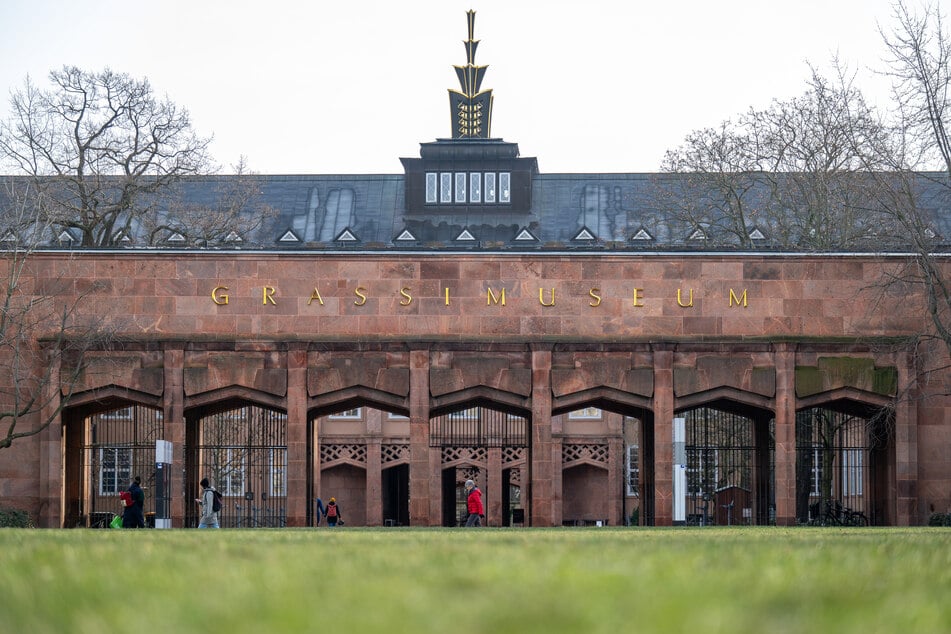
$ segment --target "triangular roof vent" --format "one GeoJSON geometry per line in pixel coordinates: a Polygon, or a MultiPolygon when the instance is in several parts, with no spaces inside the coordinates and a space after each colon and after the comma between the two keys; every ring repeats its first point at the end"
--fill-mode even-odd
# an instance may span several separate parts
{"type": "Polygon", "coordinates": [[[408,229],[404,228],[402,232],[393,240],[396,242],[413,242],[417,241],[416,236],[408,229]]]}
{"type": "Polygon", "coordinates": [[[707,235],[702,228],[698,227],[686,238],[692,241],[700,241],[709,239],[707,235]]]}
{"type": "Polygon", "coordinates": [[[242,242],[243,240],[239,234],[235,231],[231,231],[224,239],[225,242],[242,242]]]}
{"type": "Polygon", "coordinates": [[[572,239],[572,241],[594,241],[598,239],[585,225],[572,239]]]}
{"type": "Polygon", "coordinates": [[[347,227],[340,232],[334,240],[337,242],[360,242],[359,238],[347,227]]]}
{"type": "Polygon", "coordinates": [[[187,241],[184,235],[178,232],[171,232],[166,239],[166,242],[173,243],[183,243],[187,241]]]}
{"type": "Polygon", "coordinates": [[[632,236],[631,240],[638,241],[653,241],[654,237],[644,228],[642,227],[632,236]]]}
{"type": "Polygon", "coordinates": [[[515,237],[513,241],[520,242],[537,242],[538,238],[526,227],[523,227],[515,237]]]}
{"type": "Polygon", "coordinates": [[[453,241],[476,241],[476,239],[473,235],[468,228],[464,228],[456,237],[453,241]]]}
{"type": "Polygon", "coordinates": [[[289,229],[278,239],[278,243],[297,243],[301,242],[300,238],[293,230],[289,229]]]}
{"type": "Polygon", "coordinates": [[[749,239],[756,241],[766,240],[765,234],[757,227],[753,227],[749,234],[749,239]]]}

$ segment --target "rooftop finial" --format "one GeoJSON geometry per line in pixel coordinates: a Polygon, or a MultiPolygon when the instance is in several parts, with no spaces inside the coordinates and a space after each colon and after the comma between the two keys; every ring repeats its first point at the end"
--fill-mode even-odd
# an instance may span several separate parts
{"type": "Polygon", "coordinates": [[[454,66],[462,92],[449,89],[452,123],[452,138],[490,138],[492,98],[492,90],[480,91],[481,84],[487,67],[475,65],[475,56],[479,41],[474,39],[475,11],[469,10],[467,14],[468,40],[464,42],[467,54],[467,62],[465,66],[454,66]]]}

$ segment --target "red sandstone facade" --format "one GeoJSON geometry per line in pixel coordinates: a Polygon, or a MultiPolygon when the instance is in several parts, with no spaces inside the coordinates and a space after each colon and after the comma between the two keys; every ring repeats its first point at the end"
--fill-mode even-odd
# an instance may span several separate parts
{"type": "Polygon", "coordinates": [[[314,497],[338,497],[349,526],[394,524],[389,506],[403,506],[413,527],[447,523],[446,469],[475,474],[486,496],[488,525],[511,524],[509,488],[517,484],[525,525],[549,526],[593,518],[622,525],[638,507],[640,523],[672,524],[672,419],[697,407],[740,413],[752,422],[759,482],[769,489],[768,506],[746,514],[749,523],[797,523],[796,413],[817,406],[839,411],[890,411],[890,434],[879,448],[870,477],[876,481],[875,524],[919,525],[951,503],[951,431],[946,374],[930,371],[949,363],[943,346],[912,341],[928,328],[918,296],[877,298],[876,284],[893,261],[872,256],[384,253],[361,254],[84,252],[33,254],[31,288],[66,298],[95,288],[83,308],[89,320],[102,316],[121,328],[121,342],[96,354],[57,425],[0,453],[0,501],[30,510],[44,527],[87,525],[97,491],[90,490],[90,462],[79,456],[92,445],[89,417],[137,405],[161,418],[161,439],[173,443],[170,507],[173,527],[189,526],[198,481],[204,474],[202,420],[233,407],[253,405],[282,415],[281,525],[312,525],[314,497]],[[527,421],[526,441],[519,446],[435,446],[431,420],[477,406],[527,421]],[[630,434],[637,438],[638,490],[628,490],[630,434]],[[568,415],[587,407],[602,413],[593,420],[568,415]],[[359,408],[359,417],[330,418],[359,408]]]}

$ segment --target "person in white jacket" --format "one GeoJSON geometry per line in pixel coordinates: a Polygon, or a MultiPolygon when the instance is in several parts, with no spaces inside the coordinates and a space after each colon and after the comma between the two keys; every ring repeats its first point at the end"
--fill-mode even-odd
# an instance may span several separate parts
{"type": "Polygon", "coordinates": [[[198,528],[219,528],[218,513],[214,511],[214,500],[215,490],[210,484],[208,478],[204,478],[199,482],[202,489],[202,497],[195,500],[200,505],[201,513],[198,528]]]}

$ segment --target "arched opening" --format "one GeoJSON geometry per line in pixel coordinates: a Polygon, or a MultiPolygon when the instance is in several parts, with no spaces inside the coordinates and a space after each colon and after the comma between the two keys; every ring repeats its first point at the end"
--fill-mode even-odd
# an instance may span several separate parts
{"type": "Polygon", "coordinates": [[[814,407],[797,412],[796,425],[797,462],[796,467],[796,510],[799,523],[817,525],[884,525],[888,523],[887,490],[888,453],[891,418],[885,410],[875,411],[861,404],[845,402],[836,407],[824,406],[814,407]]]}
{"type": "Polygon", "coordinates": [[[715,406],[702,406],[680,412],[676,416],[685,418],[686,479],[685,508],[687,524],[703,526],[726,525],[766,525],[775,523],[775,422],[771,415],[753,412],[739,404],[722,402],[715,406]]]}
{"type": "Polygon", "coordinates": [[[488,522],[499,521],[502,526],[524,525],[526,514],[522,487],[527,477],[529,438],[530,434],[529,418],[516,411],[499,409],[486,402],[474,405],[470,403],[437,412],[430,420],[430,446],[441,449],[442,493],[442,525],[447,526],[464,526],[467,516],[467,501],[464,486],[466,480],[472,479],[481,490],[488,522]],[[490,508],[498,508],[497,513],[490,512],[490,508]]]}
{"type": "Polygon", "coordinates": [[[223,497],[222,509],[219,515],[219,524],[224,528],[282,527],[286,525],[287,509],[287,415],[282,411],[236,400],[228,401],[202,407],[186,414],[186,490],[185,527],[196,527],[200,516],[197,504],[192,501],[200,496],[199,481],[206,476],[223,497]]]}
{"type": "Polygon", "coordinates": [[[609,388],[599,387],[563,396],[554,404],[552,422],[553,437],[561,439],[562,525],[581,525],[608,520],[613,525],[654,525],[654,443],[653,416],[647,398],[609,388]],[[601,510],[590,509],[590,494],[604,501],[601,510]],[[593,468],[579,469],[584,464],[593,468]]]}
{"type": "Polygon", "coordinates": [[[72,409],[65,416],[65,514],[64,523],[66,527],[83,526],[105,528],[115,514],[122,513],[119,494],[127,489],[135,476],[140,476],[145,494],[145,509],[147,525],[154,525],[155,497],[155,441],[164,438],[164,424],[162,410],[153,407],[108,400],[72,409]]]}
{"type": "Polygon", "coordinates": [[[387,403],[380,393],[356,393],[348,393],[341,399],[326,398],[310,410],[308,426],[308,491],[308,525],[317,523],[318,499],[321,508],[334,496],[347,526],[409,526],[409,417],[394,403],[387,403]]]}

